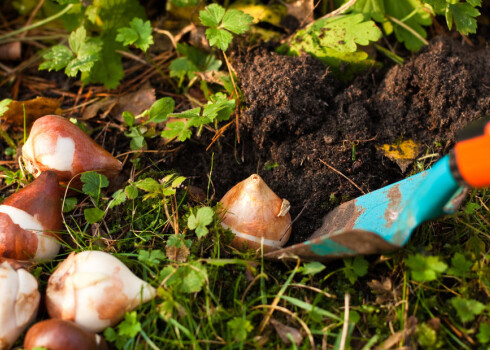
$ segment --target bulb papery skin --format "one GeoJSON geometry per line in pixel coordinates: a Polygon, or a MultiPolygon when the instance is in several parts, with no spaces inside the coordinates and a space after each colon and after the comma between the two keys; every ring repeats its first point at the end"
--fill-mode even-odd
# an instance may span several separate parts
{"type": "Polygon", "coordinates": [[[39,304],[40,298],[37,280],[30,273],[23,269],[19,269],[15,270],[8,262],[2,262],[0,266],[0,350],[9,349],[31,321],[35,318],[39,304]]]}
{"type": "Polygon", "coordinates": [[[255,250],[260,249],[262,243],[264,252],[267,252],[279,249],[287,242],[291,233],[291,217],[288,211],[288,207],[284,208],[288,202],[278,197],[267,185],[259,175],[253,174],[248,178],[239,183],[227,192],[221,200],[225,214],[221,223],[224,228],[230,228],[235,235],[231,245],[240,250],[246,242],[247,247],[255,250]]]}
{"type": "Polygon", "coordinates": [[[24,340],[24,350],[31,350],[37,347],[43,347],[49,350],[107,350],[107,345],[102,337],[94,333],[86,331],[73,322],[59,319],[49,319],[34,324],[28,331],[24,340]]]}
{"type": "MultiPolygon", "coordinates": [[[[98,171],[111,179],[122,170],[122,163],[101,147],[78,127],[65,118],[54,115],[47,115],[36,120],[33,125],[28,138],[22,149],[22,154],[27,170],[36,176],[41,172],[48,170],[54,170],[58,175],[61,183],[67,183],[76,175],[89,171],[98,171]]],[[[80,187],[80,181],[74,180],[69,186],[80,187]]]]}
{"type": "Polygon", "coordinates": [[[22,260],[31,260],[40,261],[53,259],[58,253],[60,246],[56,232],[62,228],[62,213],[61,193],[56,172],[48,171],[43,173],[33,182],[4,200],[0,206],[0,257],[9,259],[22,260]]]}
{"type": "Polygon", "coordinates": [[[46,303],[49,314],[52,318],[58,318],[73,321],[86,330],[92,332],[99,332],[109,326],[115,325],[124,317],[125,313],[154,298],[156,292],[154,288],[133,274],[123,263],[113,256],[107,253],[99,251],[85,251],[77,254],[72,253],[57,268],[49,279],[46,294],[46,303]]]}

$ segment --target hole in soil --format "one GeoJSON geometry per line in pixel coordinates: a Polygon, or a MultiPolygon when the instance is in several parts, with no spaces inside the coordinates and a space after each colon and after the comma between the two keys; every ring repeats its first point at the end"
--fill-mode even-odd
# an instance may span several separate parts
{"type": "Polygon", "coordinates": [[[394,163],[379,152],[375,146],[411,138],[421,146],[420,156],[436,153],[438,155],[419,162],[423,167],[449,151],[456,132],[470,121],[490,113],[490,48],[470,48],[453,39],[440,37],[436,39],[402,67],[396,66],[379,71],[367,72],[346,86],[335,79],[324,65],[307,56],[299,57],[280,56],[263,48],[236,54],[233,64],[237,72],[248,109],[244,111],[240,120],[239,137],[230,131],[207,151],[212,135],[203,135],[200,141],[188,142],[169,161],[169,165],[203,189],[207,189],[208,179],[201,174],[209,174],[213,163],[211,192],[218,201],[232,186],[254,173],[258,173],[278,196],[290,200],[293,220],[303,209],[302,214],[294,224],[289,244],[303,242],[321,225],[322,216],[342,202],[379,188],[408,176],[419,169],[412,165],[404,172],[394,163]]]}

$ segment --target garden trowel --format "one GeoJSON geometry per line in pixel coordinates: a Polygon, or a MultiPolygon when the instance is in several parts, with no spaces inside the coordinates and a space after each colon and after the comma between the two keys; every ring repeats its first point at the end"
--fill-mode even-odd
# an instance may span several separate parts
{"type": "Polygon", "coordinates": [[[404,245],[415,228],[422,223],[444,214],[449,214],[458,209],[469,187],[477,188],[490,187],[490,117],[484,117],[465,128],[458,138],[459,140],[451,152],[435,163],[430,169],[342,204],[324,217],[322,226],[305,242],[265,254],[264,257],[274,259],[295,258],[299,257],[303,260],[321,260],[365,254],[372,254],[394,250],[404,245]]]}

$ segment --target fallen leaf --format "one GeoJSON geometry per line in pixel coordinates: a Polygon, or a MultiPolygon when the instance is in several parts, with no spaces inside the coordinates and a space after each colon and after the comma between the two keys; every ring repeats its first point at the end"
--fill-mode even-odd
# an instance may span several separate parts
{"type": "Polygon", "coordinates": [[[43,116],[53,114],[61,115],[64,112],[60,109],[61,99],[56,99],[44,97],[35,97],[37,98],[25,101],[13,101],[8,105],[8,109],[0,118],[2,122],[2,129],[6,130],[10,127],[18,127],[22,128],[24,125],[24,110],[23,106],[25,106],[26,122],[26,128],[29,128],[35,120],[43,116]]]}
{"type": "Polygon", "coordinates": [[[421,149],[420,145],[413,141],[414,140],[409,139],[399,143],[388,145],[390,144],[385,144],[381,146],[376,146],[377,150],[382,152],[385,156],[396,163],[404,173],[413,162],[420,153],[421,149]]]}
{"type": "Polygon", "coordinates": [[[188,257],[190,254],[190,250],[184,245],[181,246],[183,247],[178,248],[174,246],[169,247],[168,245],[166,248],[166,254],[169,259],[175,261],[182,262],[186,262],[188,257]]]}
{"type": "Polygon", "coordinates": [[[301,333],[298,329],[285,325],[282,323],[274,319],[271,319],[271,323],[275,329],[277,333],[286,346],[292,345],[291,344],[291,337],[297,347],[298,346],[302,343],[303,337],[301,333]],[[290,337],[288,337],[288,334],[290,334],[290,337]]]}
{"type": "Polygon", "coordinates": [[[123,121],[122,114],[125,111],[129,111],[135,116],[140,114],[144,111],[150,108],[156,100],[155,91],[148,82],[138,90],[134,92],[127,94],[123,96],[119,96],[117,105],[113,109],[110,114],[119,121],[123,121]]]}
{"type": "Polygon", "coordinates": [[[124,111],[129,111],[134,115],[138,115],[151,107],[156,100],[155,91],[148,82],[137,91],[120,96],[108,98],[94,103],[86,108],[81,119],[85,120],[93,118],[101,111],[105,115],[110,114],[119,121],[123,121],[122,115],[124,111]]]}

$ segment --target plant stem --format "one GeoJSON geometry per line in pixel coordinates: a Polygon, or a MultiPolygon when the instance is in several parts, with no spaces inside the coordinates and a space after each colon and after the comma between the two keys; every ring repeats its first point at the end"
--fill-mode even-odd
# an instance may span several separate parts
{"type": "Polygon", "coordinates": [[[73,4],[69,4],[62,10],[56,14],[45,19],[37,22],[31,25],[23,27],[8,33],[1,36],[0,37],[0,42],[1,42],[5,39],[9,38],[21,33],[37,28],[46,24],[60,17],[69,11],[73,6],[73,4]]]}
{"type": "Polygon", "coordinates": [[[408,31],[421,41],[424,45],[429,45],[428,41],[424,38],[417,32],[411,27],[405,23],[394,17],[387,15],[386,17],[391,21],[397,24],[402,27],[408,31]]]}

